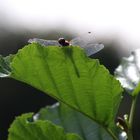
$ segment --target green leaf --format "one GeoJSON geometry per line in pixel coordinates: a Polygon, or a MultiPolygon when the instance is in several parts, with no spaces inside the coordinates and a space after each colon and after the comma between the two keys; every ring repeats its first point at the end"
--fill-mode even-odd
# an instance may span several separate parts
{"type": "Polygon", "coordinates": [[[39,120],[34,122],[30,122],[29,119],[30,118],[32,117],[32,113],[28,113],[16,118],[16,119],[11,126],[9,130],[9,133],[8,140],[82,140],[79,136],[75,134],[65,133],[63,128],[60,127],[55,125],[49,121],[47,121],[39,120]]]}
{"type": "Polygon", "coordinates": [[[33,118],[35,121],[38,120],[49,120],[54,123],[63,127],[66,132],[72,133],[76,133],[80,135],[84,140],[112,140],[111,136],[99,125],[92,120],[87,117],[86,116],[63,104],[61,104],[57,103],[52,106],[48,106],[44,108],[41,109],[37,114],[33,116],[33,118]]]}
{"type": "Polygon", "coordinates": [[[108,131],[111,135],[115,137],[114,134],[114,129],[115,125],[114,120],[120,103],[121,97],[122,89],[119,83],[113,76],[109,74],[108,70],[103,66],[99,64],[99,61],[88,58],[80,47],[75,47],[71,46],[65,47],[55,47],[57,46],[43,47],[38,44],[34,43],[29,45],[18,51],[18,52],[13,59],[10,66],[12,70],[10,76],[15,79],[22,81],[31,85],[55,98],[60,101],[66,104],[87,116],[92,119],[98,123],[108,131]]]}
{"type": "Polygon", "coordinates": [[[138,83],[138,84],[131,94],[133,96],[137,96],[140,92],[140,83],[138,83]]]}
{"type": "Polygon", "coordinates": [[[127,90],[130,95],[134,96],[138,95],[138,94],[140,91],[140,83],[139,85],[140,81],[140,49],[136,49],[138,50],[133,51],[129,57],[128,58],[124,57],[122,60],[120,65],[116,68],[115,73],[116,77],[121,83],[123,87],[127,90]]]}
{"type": "Polygon", "coordinates": [[[11,72],[10,63],[12,60],[14,56],[15,55],[10,55],[6,57],[3,57],[1,54],[0,57],[0,76],[1,78],[5,77],[9,77],[9,76],[11,72]]]}

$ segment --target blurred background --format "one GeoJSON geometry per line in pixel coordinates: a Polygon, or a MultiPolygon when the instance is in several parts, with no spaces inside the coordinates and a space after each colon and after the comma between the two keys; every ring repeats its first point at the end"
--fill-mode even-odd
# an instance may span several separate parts
{"type": "MultiPolygon", "coordinates": [[[[140,4],[138,0],[116,0],[118,1],[110,0],[103,1],[99,0],[82,0],[84,1],[76,0],[67,0],[69,1],[62,0],[56,1],[58,0],[0,0],[0,54],[5,56],[12,53],[16,53],[18,49],[19,49],[26,45],[29,38],[34,38],[34,37],[46,39],[57,39],[60,37],[64,37],[69,40],[75,37],[83,34],[90,31],[95,35],[95,40],[100,42],[105,45],[105,49],[91,57],[100,59],[100,62],[106,66],[112,74],[120,62],[122,57],[128,57],[132,51],[140,46],[140,19],[139,15],[140,11],[139,4],[140,4]]],[[[53,104],[56,101],[51,98],[43,93],[27,85],[15,80],[11,79],[0,79],[0,139],[5,140],[7,139],[7,131],[10,125],[16,116],[29,112],[36,112],[42,107],[53,104]]],[[[129,96],[125,95],[126,96],[123,100],[119,111],[119,115],[121,116],[126,113],[129,113],[129,109],[131,100],[129,96]]],[[[134,136],[135,140],[139,140],[140,138],[139,132],[140,128],[140,123],[134,123],[134,136]]],[[[135,122],[137,122],[139,122],[140,112],[136,108],[135,122]]],[[[139,108],[140,104],[140,98],[138,101],[137,108],[139,108]]]]}

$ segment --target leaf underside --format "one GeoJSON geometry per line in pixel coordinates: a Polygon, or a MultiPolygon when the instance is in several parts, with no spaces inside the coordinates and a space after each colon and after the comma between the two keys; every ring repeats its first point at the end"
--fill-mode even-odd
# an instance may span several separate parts
{"type": "Polygon", "coordinates": [[[92,120],[87,117],[84,115],[67,106],[62,103],[61,104],[57,103],[51,106],[48,106],[44,108],[41,109],[38,113],[33,116],[33,119],[34,121],[39,120],[48,120],[64,128],[65,132],[70,133],[75,133],[79,135],[85,140],[112,140],[111,136],[99,125],[92,120]]]}

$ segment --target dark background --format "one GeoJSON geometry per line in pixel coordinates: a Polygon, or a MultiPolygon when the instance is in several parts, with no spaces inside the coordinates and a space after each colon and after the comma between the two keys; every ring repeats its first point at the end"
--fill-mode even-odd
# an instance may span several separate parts
{"type": "MultiPolygon", "coordinates": [[[[45,105],[50,105],[56,102],[55,100],[38,90],[30,86],[15,80],[9,78],[5,79],[1,78],[0,81],[0,139],[2,140],[6,140],[7,138],[7,131],[10,125],[16,116],[18,116],[24,113],[32,112],[36,112],[42,107],[47,106],[45,105]]],[[[52,39],[59,39],[57,38],[61,36],[60,35],[69,39],[73,38],[75,35],[70,32],[61,29],[54,32],[46,32],[44,31],[43,33],[39,32],[22,31],[20,30],[11,31],[7,28],[1,27],[0,30],[0,52],[3,56],[7,56],[7,55],[16,53],[18,49],[22,48],[23,46],[27,44],[27,40],[34,37],[52,39]]],[[[103,43],[105,45],[105,49],[94,55],[93,58],[97,58],[100,59],[101,64],[104,64],[109,70],[112,74],[117,66],[119,65],[122,56],[127,56],[129,55],[127,49],[125,53],[125,51],[121,49],[120,45],[118,45],[117,40],[110,40],[100,39],[99,41],[103,43]]],[[[121,105],[119,112],[119,116],[122,116],[124,114],[129,113],[130,103],[131,101],[129,96],[125,94],[125,97],[122,102],[121,105]]],[[[139,140],[140,139],[139,132],[140,127],[139,120],[140,114],[138,109],[140,104],[137,104],[137,108],[136,113],[134,121],[138,123],[134,123],[134,135],[135,139],[139,140]]]]}

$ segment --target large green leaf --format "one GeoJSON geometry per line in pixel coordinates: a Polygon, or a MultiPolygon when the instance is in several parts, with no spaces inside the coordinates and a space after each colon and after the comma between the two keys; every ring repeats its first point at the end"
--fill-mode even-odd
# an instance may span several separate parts
{"type": "Polygon", "coordinates": [[[111,136],[99,125],[92,120],[87,117],[86,116],[63,104],[61,104],[57,103],[52,106],[48,106],[44,108],[43,108],[33,117],[34,121],[39,120],[49,120],[54,123],[63,127],[66,132],[75,133],[79,134],[84,140],[112,140],[111,136]]]}
{"type": "Polygon", "coordinates": [[[38,44],[34,43],[26,46],[17,53],[14,57],[10,65],[12,70],[11,77],[29,84],[44,92],[75,109],[81,112],[98,123],[108,131],[111,135],[115,137],[113,130],[115,126],[114,121],[120,102],[121,98],[122,89],[119,83],[113,76],[109,74],[108,70],[103,66],[99,64],[98,60],[95,60],[88,58],[80,47],[75,47],[71,46],[65,47],[57,47],[53,46],[47,47],[43,47],[38,44]]]}
{"type": "Polygon", "coordinates": [[[9,130],[9,133],[8,140],[82,140],[79,136],[75,134],[65,133],[63,128],[60,127],[53,124],[49,121],[37,120],[39,121],[34,122],[30,122],[28,119],[32,117],[32,113],[28,113],[30,114],[25,114],[21,116],[16,118],[16,119],[11,126],[9,130]]]}

